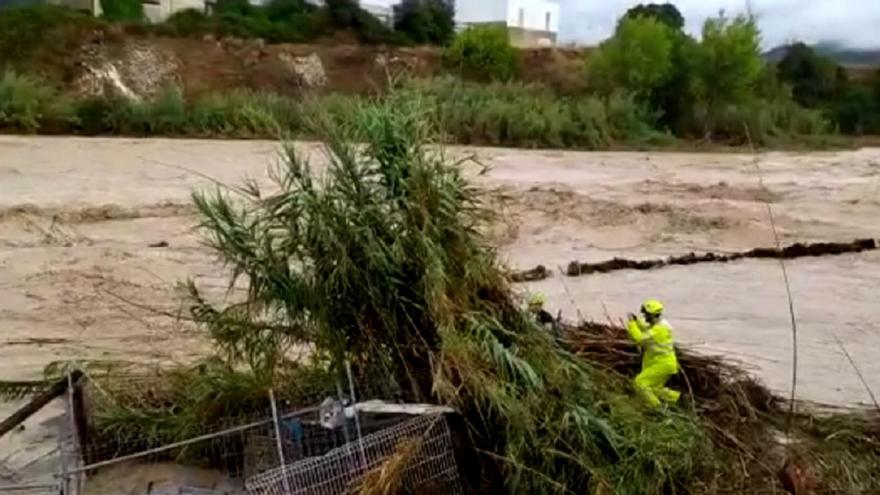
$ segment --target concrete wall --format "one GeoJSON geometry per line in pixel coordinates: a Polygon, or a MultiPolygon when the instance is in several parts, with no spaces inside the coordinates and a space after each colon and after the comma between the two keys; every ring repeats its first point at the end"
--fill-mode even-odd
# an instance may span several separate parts
{"type": "Polygon", "coordinates": [[[366,9],[369,7],[383,7],[388,9],[392,9],[396,5],[400,3],[400,0],[360,0],[359,4],[366,9]]]}
{"type": "Polygon", "coordinates": [[[507,19],[507,9],[509,0],[457,0],[455,3],[456,17],[456,23],[461,25],[474,24],[496,23],[503,22],[507,19]]]}
{"type": "Polygon", "coordinates": [[[508,28],[511,45],[522,48],[547,47],[551,47],[556,45],[558,37],[557,33],[549,31],[530,30],[513,27],[508,28]]]}
{"type": "Polygon", "coordinates": [[[153,23],[162,22],[173,14],[180,11],[188,9],[194,9],[204,12],[206,8],[206,0],[146,0],[143,5],[145,15],[148,21],[153,23]]]}
{"type": "Polygon", "coordinates": [[[362,0],[360,3],[361,8],[379,19],[388,26],[392,25],[394,19],[393,6],[398,2],[391,0],[362,0]]]}
{"type": "Polygon", "coordinates": [[[508,27],[512,44],[522,47],[547,46],[552,46],[556,44],[558,35],[560,16],[560,4],[554,0],[456,0],[456,22],[461,26],[476,24],[487,25],[503,25],[508,27]]]}
{"type": "MultiPolygon", "coordinates": [[[[100,16],[102,13],[99,0],[47,0],[46,4],[65,6],[74,9],[89,12],[96,16],[100,16]]],[[[33,4],[43,3],[41,2],[33,2],[33,4]]]]}
{"type": "Polygon", "coordinates": [[[558,2],[549,0],[509,0],[508,6],[507,19],[508,26],[529,30],[552,32],[557,33],[559,29],[559,25],[560,7],[558,2]]]}

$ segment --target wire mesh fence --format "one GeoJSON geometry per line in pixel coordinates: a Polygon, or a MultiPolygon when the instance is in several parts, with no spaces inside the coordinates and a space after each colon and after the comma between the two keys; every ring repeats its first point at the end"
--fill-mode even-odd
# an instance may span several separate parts
{"type": "Polygon", "coordinates": [[[153,417],[127,418],[125,408],[98,407],[165,396],[163,381],[155,376],[133,376],[124,380],[116,376],[111,384],[93,380],[69,392],[61,437],[63,494],[70,495],[88,493],[96,486],[102,487],[102,493],[125,486],[126,493],[141,493],[212,494],[241,494],[252,484],[255,488],[247,493],[319,494],[351,491],[358,481],[364,479],[389,456],[400,456],[403,448],[408,448],[406,461],[401,465],[400,488],[407,490],[430,483],[452,494],[461,492],[448,424],[442,415],[416,416],[406,413],[358,413],[361,404],[352,404],[353,393],[343,393],[341,382],[335,395],[313,407],[297,408],[274,398],[263,397],[252,402],[248,414],[221,414],[222,420],[192,426],[187,440],[149,435],[160,426],[153,417]],[[102,411],[101,429],[89,422],[96,410],[102,411]],[[162,487],[148,480],[164,479],[162,487]],[[121,417],[105,417],[108,410],[121,417]],[[121,485],[125,479],[136,479],[128,485],[121,485]]]}
{"type": "MultiPolygon", "coordinates": [[[[181,377],[160,371],[150,373],[90,377],[84,385],[77,418],[72,426],[79,441],[77,448],[84,466],[103,465],[118,459],[135,456],[138,461],[151,463],[168,462],[180,463],[197,468],[217,470],[234,479],[242,479],[249,473],[245,473],[246,457],[255,437],[268,435],[271,430],[271,405],[268,397],[261,393],[244,393],[228,400],[229,406],[195,418],[180,417],[176,411],[176,403],[182,402],[181,394],[198,393],[180,382],[181,377]]],[[[292,415],[304,414],[309,410],[286,407],[292,415]]]]}
{"type": "Polygon", "coordinates": [[[0,485],[0,495],[58,495],[61,491],[61,483],[33,483],[35,484],[26,483],[22,484],[8,485],[0,485]]]}
{"type": "Polygon", "coordinates": [[[396,492],[411,493],[416,490],[454,495],[463,492],[452,446],[451,433],[443,415],[417,416],[416,417],[354,440],[319,456],[308,458],[264,472],[247,480],[246,487],[248,495],[332,495],[364,491],[371,482],[397,486],[396,492]]]}

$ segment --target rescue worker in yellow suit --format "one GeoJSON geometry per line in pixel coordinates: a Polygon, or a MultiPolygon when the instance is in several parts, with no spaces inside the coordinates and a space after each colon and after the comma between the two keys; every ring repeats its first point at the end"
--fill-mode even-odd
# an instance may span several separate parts
{"type": "Polygon", "coordinates": [[[528,310],[539,324],[544,325],[549,325],[555,323],[555,321],[551,314],[545,310],[546,298],[543,293],[534,293],[529,296],[527,306],[528,310]]]}
{"type": "Polygon", "coordinates": [[[641,371],[634,380],[636,390],[652,408],[657,408],[663,403],[671,404],[677,402],[680,397],[680,393],[665,386],[668,379],[680,371],[675,351],[671,325],[662,316],[664,307],[661,302],[651,298],[641,306],[641,316],[630,315],[627,327],[627,331],[631,339],[639,345],[643,352],[642,367],[641,371]]]}

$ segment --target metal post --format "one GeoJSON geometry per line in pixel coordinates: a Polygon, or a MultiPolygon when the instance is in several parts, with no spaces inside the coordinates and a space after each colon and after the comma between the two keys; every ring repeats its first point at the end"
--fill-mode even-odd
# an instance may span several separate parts
{"type": "MultiPolygon", "coordinates": [[[[68,460],[66,448],[65,448],[67,432],[65,431],[66,425],[64,421],[59,424],[58,431],[58,444],[60,460],[60,487],[60,491],[61,495],[70,495],[69,488],[68,460]]],[[[65,416],[69,416],[71,412],[70,408],[67,406],[67,402],[65,400],[64,411],[65,416]]]]}
{"type": "MultiPolygon", "coordinates": [[[[341,404],[342,409],[343,433],[345,442],[344,446],[346,450],[351,448],[351,441],[348,429],[348,422],[345,411],[346,407],[345,402],[345,397],[340,379],[337,377],[336,383],[338,400],[341,404]]],[[[361,473],[357,462],[352,459],[346,454],[346,458],[350,460],[347,467],[349,471],[349,474],[357,476],[361,473]]]]}
{"type": "Polygon", "coordinates": [[[345,361],[345,367],[348,380],[349,389],[349,393],[353,408],[357,439],[361,457],[362,466],[364,470],[368,469],[364,446],[362,440],[362,430],[357,407],[357,400],[350,362],[347,358],[345,361]]]}
{"type": "Polygon", "coordinates": [[[269,388],[269,395],[276,439],[276,446],[281,468],[282,481],[282,485],[286,495],[292,494],[287,475],[286,466],[286,460],[284,455],[283,444],[281,433],[280,422],[273,389],[269,388]]]}
{"type": "Polygon", "coordinates": [[[341,405],[342,410],[343,430],[344,439],[347,445],[350,441],[350,436],[348,430],[347,420],[345,412],[346,407],[345,404],[345,397],[341,383],[338,377],[336,383],[337,393],[338,399],[341,405]]]}
{"type": "MultiPolygon", "coordinates": [[[[70,438],[69,445],[73,468],[79,467],[80,453],[79,437],[78,433],[76,417],[76,408],[74,402],[75,388],[78,384],[74,383],[70,365],[68,366],[67,373],[67,377],[68,385],[66,397],[66,407],[70,430],[70,438]]],[[[65,495],[79,495],[82,491],[80,486],[84,473],[79,473],[72,475],[68,472],[68,476],[64,479],[63,484],[65,491],[65,495]],[[72,476],[72,479],[68,478],[72,476]]],[[[66,460],[63,464],[67,465],[66,460]]]]}

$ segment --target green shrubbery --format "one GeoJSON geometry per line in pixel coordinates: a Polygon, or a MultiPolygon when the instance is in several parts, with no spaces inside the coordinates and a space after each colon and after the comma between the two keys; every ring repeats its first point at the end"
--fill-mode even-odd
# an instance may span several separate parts
{"type": "Polygon", "coordinates": [[[443,45],[452,40],[455,35],[454,4],[448,0],[403,0],[400,4],[394,7],[394,24],[397,31],[404,34],[408,41],[413,43],[443,45]]]}
{"type": "Polygon", "coordinates": [[[6,69],[15,69],[22,73],[38,73],[41,77],[61,83],[65,71],[75,63],[75,57],[71,56],[72,47],[78,47],[83,35],[93,32],[104,25],[102,21],[85,13],[62,7],[51,5],[38,5],[32,6],[0,9],[0,73],[6,69]]]}
{"type": "Polygon", "coordinates": [[[786,54],[777,67],[779,79],[790,85],[794,99],[804,107],[821,110],[838,125],[840,131],[849,134],[880,133],[880,71],[869,81],[851,81],[846,70],[827,57],[821,55],[812,48],[802,43],[797,43],[787,47],[786,54]]]}
{"type": "Polygon", "coordinates": [[[512,79],[516,73],[519,65],[519,51],[511,46],[508,33],[506,28],[493,26],[468,28],[457,36],[449,47],[444,51],[444,57],[448,66],[465,76],[477,79],[503,81],[512,79]]]}
{"type": "Polygon", "coordinates": [[[324,7],[317,7],[303,0],[273,0],[264,5],[254,5],[245,0],[221,0],[217,4],[213,14],[209,15],[196,11],[180,11],[153,28],[159,33],[173,36],[198,37],[208,34],[246,38],[260,38],[273,43],[289,42],[296,43],[305,43],[340,30],[352,31],[361,42],[398,44],[405,40],[401,34],[394,31],[350,0],[329,0],[324,7]]]}
{"type": "Polygon", "coordinates": [[[103,17],[108,20],[118,22],[139,22],[144,20],[144,10],[141,0],[100,0],[103,17]]]}
{"type": "Polygon", "coordinates": [[[604,93],[609,94],[619,89],[625,89],[649,100],[655,91],[671,79],[675,68],[673,64],[674,34],[670,28],[659,21],[649,17],[637,17],[635,18],[623,18],[618,25],[614,36],[604,43],[589,61],[588,70],[594,87],[604,93]]]}
{"type": "MultiPolygon", "coordinates": [[[[372,100],[354,96],[333,95],[305,101],[273,94],[245,91],[205,94],[188,100],[179,89],[171,88],[153,97],[137,100],[120,97],[93,97],[71,101],[40,80],[8,72],[0,82],[0,127],[13,132],[70,132],[90,135],[101,134],[147,136],[151,135],[242,138],[274,138],[280,135],[304,137],[306,120],[317,115],[343,116],[367,113],[374,104],[372,100]]],[[[419,104],[424,115],[441,129],[450,143],[529,147],[604,149],[618,145],[641,147],[662,144],[672,139],[670,134],[658,130],[657,113],[635,94],[620,90],[605,96],[560,96],[544,86],[511,82],[479,83],[449,77],[410,81],[388,96],[402,105],[419,104]]],[[[821,111],[805,109],[788,98],[758,100],[742,106],[730,105],[714,117],[714,133],[719,139],[742,140],[747,125],[755,144],[783,144],[794,136],[821,135],[830,131],[821,111]]]]}
{"type": "Polygon", "coordinates": [[[216,30],[216,24],[213,18],[201,11],[194,9],[186,9],[173,14],[164,22],[155,28],[160,33],[168,36],[181,37],[191,37],[196,38],[201,37],[216,30]]]}
{"type": "Polygon", "coordinates": [[[152,135],[245,138],[273,138],[285,133],[300,133],[303,105],[291,99],[267,94],[242,91],[238,91],[222,94],[207,94],[187,102],[180,90],[172,88],[163,92],[156,97],[141,101],[111,98],[89,98],[76,104],[76,130],[88,134],[152,135]]]}
{"type": "MultiPolygon", "coordinates": [[[[670,412],[654,418],[627,394],[623,378],[571,356],[520,309],[501,264],[479,233],[487,215],[478,190],[464,178],[460,165],[438,146],[431,125],[423,117],[421,102],[392,94],[387,101],[372,101],[363,112],[336,123],[326,118],[314,132],[327,144],[327,167],[318,184],[306,157],[290,147],[271,188],[244,187],[242,197],[231,198],[227,192],[194,195],[206,243],[248,286],[248,300],[218,307],[204,301],[195,282],[189,284],[192,319],[202,325],[234,369],[246,368],[259,384],[250,388],[263,391],[282,376],[287,350],[301,345],[313,349],[316,361],[336,371],[348,360],[358,383],[369,383],[370,396],[447,404],[461,413],[484,464],[495,466],[507,493],[541,494],[606,492],[646,495],[688,491],[695,475],[710,449],[709,437],[691,412],[670,412]]],[[[126,425],[142,425],[129,417],[126,425]]]]}
{"type": "MultiPolygon", "coordinates": [[[[801,45],[792,49],[777,71],[762,60],[756,22],[747,16],[713,18],[706,21],[700,42],[684,33],[671,6],[646,6],[633,8],[621,20],[614,35],[587,60],[588,91],[560,96],[546,87],[511,82],[519,71],[519,51],[512,47],[504,27],[473,27],[459,34],[444,51],[444,62],[454,72],[487,85],[442,79],[412,84],[401,94],[426,100],[426,114],[433,116],[452,142],[535,147],[605,148],[619,142],[638,146],[671,136],[731,143],[781,144],[806,137],[808,141],[838,129],[848,133],[880,132],[880,74],[874,83],[849,83],[844,71],[801,45]]],[[[59,98],[45,83],[25,91],[14,73],[8,77],[3,127],[21,132],[65,130],[93,134],[103,133],[246,137],[273,137],[280,131],[296,135],[301,132],[302,116],[312,106],[286,98],[243,91],[202,96],[190,101],[174,90],[143,101],[94,99],[48,106],[45,98],[59,98]]],[[[275,0],[264,6],[255,6],[244,0],[221,0],[212,16],[193,11],[179,12],[156,29],[175,36],[200,36],[209,32],[237,36],[259,36],[271,41],[305,41],[336,29],[348,29],[369,40],[431,40],[438,42],[448,32],[447,17],[452,14],[444,0],[409,1],[397,10],[398,32],[393,32],[349,0],[333,0],[319,8],[303,0],[275,0]]],[[[33,51],[19,45],[40,44],[26,27],[53,40],[63,40],[62,31],[101,25],[97,21],[65,9],[41,8],[7,10],[0,15],[0,23],[26,42],[18,44],[0,30],[0,54],[7,55],[11,66],[30,66],[62,47],[33,51]]],[[[359,111],[366,102],[355,96],[339,96],[320,100],[341,112],[359,111]]]]}
{"type": "Polygon", "coordinates": [[[682,32],[681,16],[670,6],[647,5],[631,9],[621,20],[613,37],[604,43],[586,63],[592,89],[606,95],[618,88],[625,88],[652,112],[656,112],[658,122],[679,136],[702,138],[742,145],[750,138],[757,144],[771,144],[804,135],[820,135],[829,132],[830,128],[821,113],[804,109],[793,100],[790,91],[779,85],[774,72],[763,60],[760,49],[760,35],[754,19],[743,14],[730,19],[722,15],[706,20],[699,43],[682,32]]]}
{"type": "Polygon", "coordinates": [[[217,5],[213,14],[208,15],[196,10],[186,10],[176,13],[154,28],[161,34],[184,37],[201,37],[208,34],[246,38],[260,38],[270,42],[307,42],[329,31],[328,15],[317,8],[301,0],[274,0],[263,6],[254,5],[244,0],[221,0],[217,5]]]}
{"type": "Polygon", "coordinates": [[[637,18],[649,18],[657,20],[667,26],[674,31],[681,31],[685,25],[685,20],[680,11],[672,3],[656,4],[640,4],[629,9],[624,16],[624,18],[636,19],[637,18]]]}
{"type": "MultiPolygon", "coordinates": [[[[172,88],[150,98],[135,100],[119,97],[91,97],[67,104],[49,87],[37,80],[9,73],[0,87],[0,120],[7,129],[22,132],[34,132],[52,129],[89,134],[156,135],[206,137],[274,138],[280,135],[303,135],[306,117],[321,114],[333,116],[358,115],[369,111],[374,102],[360,97],[335,95],[306,101],[271,94],[243,91],[202,95],[188,101],[178,89],[172,88]]],[[[409,82],[389,96],[403,105],[420,104],[424,115],[445,131],[448,142],[510,146],[603,149],[616,143],[634,145],[649,144],[665,137],[654,129],[654,116],[632,95],[620,91],[605,97],[559,97],[546,87],[519,83],[500,83],[484,84],[462,81],[451,77],[409,82]]]]}
{"type": "Polygon", "coordinates": [[[695,104],[699,111],[701,124],[707,136],[716,131],[715,127],[722,115],[730,112],[731,108],[742,108],[747,106],[758,98],[758,83],[766,66],[761,56],[760,47],[760,34],[753,18],[741,15],[731,19],[721,16],[717,18],[708,19],[704,24],[702,38],[695,51],[693,80],[696,96],[695,104]]]}
{"type": "Polygon", "coordinates": [[[64,98],[53,88],[40,79],[32,76],[22,75],[12,71],[6,71],[0,79],[0,130],[28,133],[34,133],[42,130],[47,131],[68,126],[74,121],[71,107],[68,101],[64,98]]]}
{"type": "Polygon", "coordinates": [[[614,143],[643,144],[663,138],[654,128],[652,115],[630,95],[618,92],[608,97],[559,97],[545,87],[515,83],[477,84],[449,78],[415,83],[395,97],[423,101],[422,106],[446,133],[448,142],[508,146],[600,149],[609,147],[614,143]]]}

